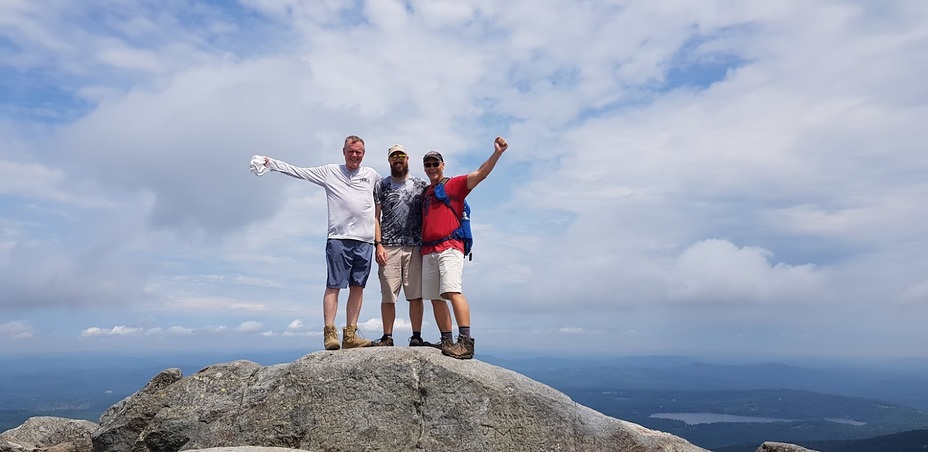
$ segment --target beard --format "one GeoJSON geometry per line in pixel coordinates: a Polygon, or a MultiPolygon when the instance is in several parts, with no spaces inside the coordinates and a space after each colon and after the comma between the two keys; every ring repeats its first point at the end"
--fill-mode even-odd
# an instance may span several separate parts
{"type": "Polygon", "coordinates": [[[408,173],[408,162],[406,162],[401,165],[397,164],[391,165],[391,176],[397,178],[401,178],[405,177],[408,173]]]}

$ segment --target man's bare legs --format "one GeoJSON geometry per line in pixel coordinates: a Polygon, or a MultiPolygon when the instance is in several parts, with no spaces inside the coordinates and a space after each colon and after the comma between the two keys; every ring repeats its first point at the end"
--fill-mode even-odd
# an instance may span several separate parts
{"type": "Polygon", "coordinates": [[[362,306],[363,298],[363,287],[359,286],[350,286],[348,300],[346,306],[346,319],[348,325],[355,325],[357,324],[362,306]]]}
{"type": "Polygon", "coordinates": [[[412,331],[417,332],[421,332],[423,322],[424,310],[424,306],[422,298],[409,300],[409,313],[412,331]]]}
{"type": "MultiPolygon", "coordinates": [[[[436,322],[440,332],[445,333],[451,332],[453,327],[452,322],[451,313],[449,309],[447,301],[443,299],[439,299],[435,300],[431,300],[436,322]]],[[[468,312],[468,318],[469,316],[469,310],[468,312]]]]}
{"type": "Polygon", "coordinates": [[[349,286],[349,291],[348,300],[346,304],[346,326],[343,331],[342,348],[349,349],[349,348],[366,347],[371,345],[371,340],[363,339],[357,335],[357,324],[361,309],[363,300],[363,286],[349,286]]]}
{"type": "Polygon", "coordinates": [[[458,292],[450,292],[441,295],[450,300],[456,322],[458,327],[470,327],[470,312],[468,303],[464,295],[458,292]]]}
{"type": "MultiPolygon", "coordinates": [[[[424,313],[424,308],[422,298],[409,300],[409,312],[410,322],[414,335],[420,333],[422,328],[424,313]]],[[[383,330],[385,337],[392,337],[396,314],[396,303],[381,303],[381,313],[383,321],[383,330]]],[[[379,346],[379,341],[374,344],[379,346]]]]}
{"type": "Polygon", "coordinates": [[[395,319],[395,303],[381,303],[381,312],[383,324],[383,330],[384,334],[392,336],[395,319]]]}
{"type": "MultiPolygon", "coordinates": [[[[346,321],[347,325],[356,325],[358,321],[363,301],[363,287],[359,286],[350,286],[348,300],[346,306],[346,321]]],[[[340,288],[326,288],[323,299],[324,320],[326,325],[334,325],[338,306],[338,297],[340,292],[340,288]]]]}
{"type": "MultiPolygon", "coordinates": [[[[443,339],[441,348],[444,355],[453,357],[459,359],[469,359],[473,358],[474,352],[474,340],[470,334],[470,313],[469,306],[466,299],[462,293],[450,292],[441,295],[450,300],[456,322],[459,330],[459,334],[457,342],[451,344],[446,341],[443,333],[443,339]]],[[[450,319],[447,322],[450,328],[450,319]]],[[[447,305],[442,303],[445,307],[447,311],[447,305]]]]}
{"type": "MultiPolygon", "coordinates": [[[[357,338],[355,334],[363,300],[363,286],[350,286],[348,300],[346,304],[346,324],[342,346],[346,348],[365,347],[371,344],[369,340],[357,338]]],[[[324,335],[324,342],[326,350],[334,350],[339,348],[337,344],[337,330],[335,326],[335,318],[337,313],[340,288],[326,288],[323,299],[323,311],[325,324],[324,335]]]]}
{"type": "Polygon", "coordinates": [[[324,346],[326,350],[336,350],[340,348],[338,337],[337,329],[334,324],[338,305],[338,297],[340,289],[336,288],[326,288],[323,299],[323,310],[325,327],[324,328],[324,346]]]}
{"type": "Polygon", "coordinates": [[[338,306],[338,299],[340,288],[326,288],[323,299],[323,309],[325,325],[334,325],[338,306]]]}

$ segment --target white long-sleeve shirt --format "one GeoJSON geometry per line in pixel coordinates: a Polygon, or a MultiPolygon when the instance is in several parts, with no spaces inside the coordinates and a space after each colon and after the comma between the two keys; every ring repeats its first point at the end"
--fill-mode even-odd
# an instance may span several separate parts
{"type": "Polygon", "coordinates": [[[315,167],[296,167],[277,159],[269,159],[268,167],[273,171],[277,171],[295,178],[303,179],[323,187],[326,191],[328,214],[328,229],[327,238],[332,239],[349,239],[373,243],[375,232],[375,208],[373,194],[374,187],[382,178],[374,169],[362,166],[352,172],[343,164],[331,164],[315,167]]]}

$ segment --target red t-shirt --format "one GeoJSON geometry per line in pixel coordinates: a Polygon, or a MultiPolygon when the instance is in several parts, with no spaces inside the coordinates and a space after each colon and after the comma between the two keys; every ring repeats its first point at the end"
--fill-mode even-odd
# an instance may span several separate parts
{"type": "MultiPolygon", "coordinates": [[[[455,239],[449,240],[430,246],[424,244],[446,238],[454,232],[460,225],[458,216],[435,196],[434,189],[435,185],[430,185],[423,194],[422,201],[423,226],[422,231],[423,245],[420,253],[424,255],[434,252],[440,252],[453,247],[464,253],[464,246],[462,241],[455,239]]],[[[464,198],[472,191],[467,188],[467,175],[461,175],[450,179],[445,183],[444,188],[454,210],[459,215],[463,212],[464,198]]]]}

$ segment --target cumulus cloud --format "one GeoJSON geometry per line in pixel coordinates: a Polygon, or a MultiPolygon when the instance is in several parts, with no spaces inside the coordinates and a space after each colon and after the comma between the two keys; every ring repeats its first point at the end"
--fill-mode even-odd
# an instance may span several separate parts
{"type": "MultiPolygon", "coordinates": [[[[296,338],[304,337],[308,337],[321,336],[324,334],[320,331],[292,331],[288,330],[280,333],[281,336],[286,337],[298,337],[296,338]]],[[[270,333],[266,335],[271,335],[270,333]]]]}
{"type": "MultiPolygon", "coordinates": [[[[28,238],[39,225],[33,224],[19,224],[14,226],[17,230],[11,234],[19,237],[10,243],[0,262],[0,283],[4,288],[4,296],[0,304],[0,310],[12,310],[27,311],[48,308],[90,308],[94,306],[104,306],[116,308],[130,298],[136,301],[147,300],[142,286],[145,278],[142,273],[147,264],[132,260],[124,250],[108,246],[102,241],[87,243],[62,243],[58,241],[37,241],[28,238]]],[[[118,241],[123,235],[115,231],[110,238],[118,241]]],[[[63,224],[72,225],[71,219],[65,219],[63,224]]]]}
{"type": "Polygon", "coordinates": [[[182,326],[175,325],[170,327],[165,330],[165,333],[172,336],[188,336],[194,334],[195,330],[191,328],[182,327],[182,326]]]}
{"type": "Polygon", "coordinates": [[[824,282],[822,272],[811,264],[793,265],[771,262],[774,253],[759,247],[738,247],[726,240],[712,239],[699,242],[689,247],[673,262],[668,275],[669,298],[676,301],[699,302],[739,302],[743,303],[766,302],[787,302],[808,301],[807,297],[820,293],[820,284],[824,282]]]}
{"type": "Polygon", "coordinates": [[[152,327],[146,328],[138,327],[116,326],[110,328],[92,327],[82,329],[79,336],[87,338],[116,336],[127,337],[177,337],[200,336],[213,336],[231,333],[253,333],[260,330],[262,326],[260,322],[252,321],[244,321],[236,329],[223,325],[194,328],[177,325],[165,327],[152,327]]]}
{"type": "Polygon", "coordinates": [[[240,324],[236,329],[237,331],[242,332],[255,332],[263,328],[263,326],[260,322],[254,321],[245,321],[240,324]]]}
{"type": "Polygon", "coordinates": [[[26,163],[14,161],[7,161],[0,159],[0,195],[22,197],[64,203],[74,206],[89,208],[98,207],[112,207],[114,203],[94,194],[84,194],[74,193],[65,183],[65,174],[64,170],[48,167],[34,163],[26,163]]]}
{"type": "Polygon", "coordinates": [[[23,321],[12,321],[6,323],[0,324],[0,336],[4,336],[15,339],[26,339],[34,337],[35,332],[34,328],[27,322],[23,321]]]}
{"type": "Polygon", "coordinates": [[[82,330],[80,334],[83,337],[117,336],[133,336],[145,331],[141,328],[121,326],[115,326],[109,329],[106,329],[98,327],[92,327],[82,330]]]}
{"type": "MultiPolygon", "coordinates": [[[[443,152],[449,173],[462,174],[478,167],[490,153],[492,137],[505,134],[511,146],[491,174],[470,196],[478,239],[474,260],[466,262],[464,291],[471,302],[475,330],[531,332],[498,340],[538,343],[531,335],[560,332],[565,341],[635,330],[646,344],[672,340],[656,334],[681,320],[718,328],[767,319],[778,304],[826,313],[841,299],[846,322],[867,322],[876,313],[889,316],[882,337],[908,334],[886,349],[911,349],[920,340],[918,314],[925,304],[924,226],[928,164],[918,143],[928,142],[928,87],[919,77],[928,64],[925,12],[908,2],[858,3],[694,3],[671,8],[647,1],[616,8],[612,2],[555,0],[540,8],[531,0],[502,3],[394,2],[346,3],[336,8],[313,2],[156,5],[127,0],[116,10],[90,2],[0,2],[0,40],[8,44],[0,63],[0,86],[18,96],[0,99],[0,308],[5,318],[28,319],[33,329],[74,331],[105,318],[115,327],[94,326],[80,331],[86,338],[251,335],[278,339],[319,333],[319,298],[325,284],[326,194],[318,186],[276,174],[254,177],[245,167],[252,154],[271,155],[303,167],[340,161],[343,137],[359,133],[367,142],[366,164],[387,175],[385,148],[399,141],[415,156],[433,148],[443,152]]],[[[371,336],[381,332],[376,275],[371,277],[359,327],[371,336]]],[[[807,315],[781,320],[801,333],[807,315]]],[[[397,318],[395,330],[412,329],[407,320],[397,318]]],[[[426,328],[435,327],[426,308],[426,328]]]]}
{"type": "MultiPolygon", "coordinates": [[[[381,318],[371,318],[368,320],[363,322],[359,322],[358,327],[361,330],[370,333],[380,334],[383,330],[383,323],[381,318]]],[[[412,330],[412,326],[411,322],[404,318],[396,317],[393,326],[394,332],[398,331],[412,330]]],[[[426,321],[423,321],[424,326],[430,323],[426,321]]]]}

